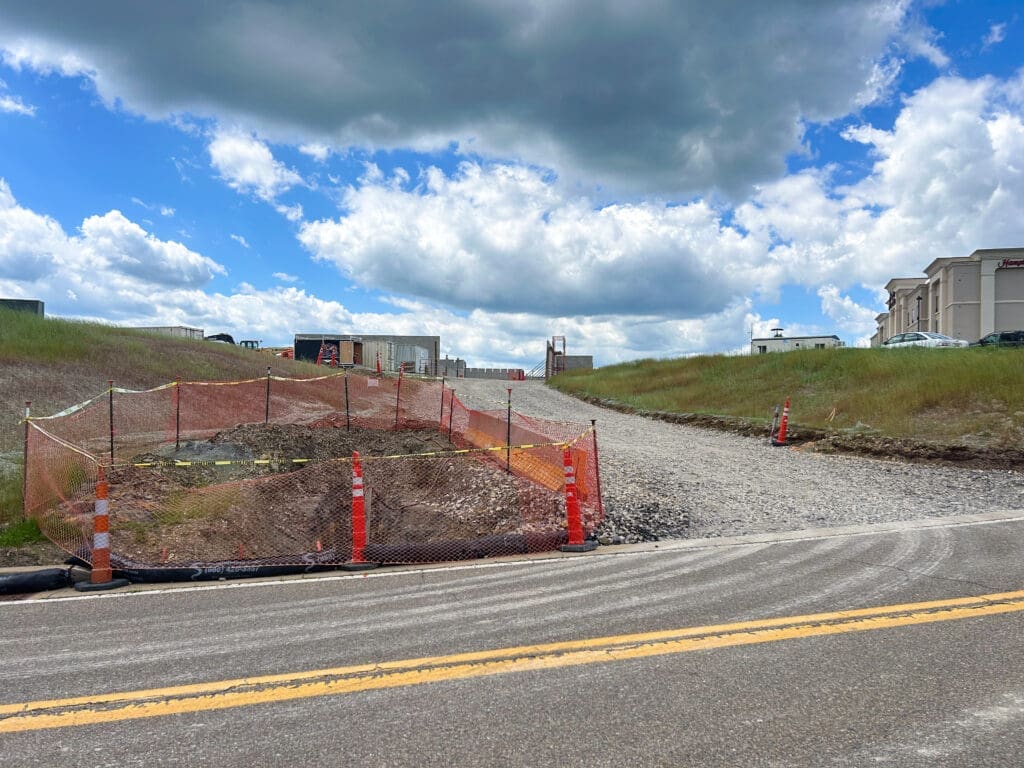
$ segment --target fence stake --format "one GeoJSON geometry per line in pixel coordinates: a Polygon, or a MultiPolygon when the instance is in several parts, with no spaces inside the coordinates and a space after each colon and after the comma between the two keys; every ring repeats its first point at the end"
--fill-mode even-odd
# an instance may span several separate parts
{"type": "Polygon", "coordinates": [[[448,433],[449,443],[452,439],[452,425],[454,410],[455,390],[453,387],[450,391],[449,412],[449,418],[448,433]]]}
{"type": "Polygon", "coordinates": [[[603,505],[603,499],[601,487],[601,479],[599,465],[599,460],[598,445],[596,433],[596,419],[591,419],[592,429],[592,435],[594,454],[594,464],[596,480],[597,499],[599,512],[602,519],[604,514],[603,505]]]}
{"type": "Polygon", "coordinates": [[[27,518],[27,477],[29,469],[29,450],[28,446],[29,440],[29,425],[31,401],[25,401],[25,423],[24,438],[23,461],[22,494],[22,513],[24,518],[27,518]]]}
{"type": "Polygon", "coordinates": [[[444,413],[444,406],[445,384],[445,377],[443,374],[441,381],[441,404],[440,423],[440,427],[443,431],[444,419],[443,420],[444,413]]]}
{"type": "Polygon", "coordinates": [[[110,446],[110,455],[111,463],[114,463],[114,397],[113,380],[108,380],[109,398],[109,420],[110,446]]]}
{"type": "Polygon", "coordinates": [[[512,389],[508,387],[507,425],[506,434],[506,472],[510,473],[511,429],[511,397],[512,389]]]}
{"type": "Polygon", "coordinates": [[[399,375],[396,392],[396,405],[395,428],[398,429],[399,425],[400,390],[404,373],[404,363],[400,363],[399,375]]]}
{"type": "Polygon", "coordinates": [[[376,567],[377,563],[366,562],[364,552],[367,540],[365,506],[364,487],[360,456],[358,451],[354,451],[352,455],[352,473],[351,530],[352,548],[350,560],[341,566],[344,570],[362,570],[376,567]]]}
{"type": "Polygon", "coordinates": [[[596,541],[585,541],[578,495],[575,477],[575,471],[569,446],[565,445],[563,452],[567,522],[568,526],[568,543],[559,547],[562,552],[586,552],[595,549],[597,545],[596,541]]]}
{"type": "Polygon", "coordinates": [[[113,579],[110,558],[110,546],[108,496],[108,485],[102,465],[98,465],[98,471],[96,487],[96,495],[93,519],[92,569],[89,583],[82,582],[76,583],[75,589],[79,591],[89,591],[109,589],[129,585],[128,579],[113,579]]]}
{"type": "Polygon", "coordinates": [[[265,425],[269,423],[270,403],[271,370],[270,366],[267,367],[266,381],[265,414],[265,425]]]}
{"type": "Polygon", "coordinates": [[[175,449],[177,452],[180,448],[180,410],[181,388],[181,381],[180,378],[175,382],[174,394],[175,404],[175,415],[176,413],[175,424],[176,435],[175,444],[175,449]]]}
{"type": "Polygon", "coordinates": [[[349,386],[347,374],[349,368],[344,368],[344,382],[345,402],[346,424],[346,431],[350,431],[350,419],[349,396],[349,386]]]}

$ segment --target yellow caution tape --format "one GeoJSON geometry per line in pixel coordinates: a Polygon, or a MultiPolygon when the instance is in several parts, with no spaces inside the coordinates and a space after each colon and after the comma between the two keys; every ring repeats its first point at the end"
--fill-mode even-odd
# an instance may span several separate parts
{"type": "MultiPolygon", "coordinates": [[[[223,460],[172,460],[145,462],[133,462],[125,466],[145,468],[160,466],[178,467],[248,465],[268,465],[276,463],[286,463],[299,464],[317,461],[329,461],[348,462],[352,460],[350,455],[318,459],[308,458],[274,459],[223,460]]],[[[394,454],[375,456],[360,455],[361,462],[380,460],[406,459],[463,455],[474,453],[497,452],[511,450],[522,450],[549,447],[565,447],[564,443],[554,443],[527,444],[508,446],[503,445],[483,448],[459,449],[408,454],[394,454]]]]}

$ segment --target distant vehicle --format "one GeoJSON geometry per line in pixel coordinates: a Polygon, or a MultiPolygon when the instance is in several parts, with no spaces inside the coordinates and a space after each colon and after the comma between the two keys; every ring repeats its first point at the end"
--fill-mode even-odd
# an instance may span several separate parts
{"type": "Polygon", "coordinates": [[[892,336],[882,344],[882,348],[921,347],[946,348],[971,346],[966,340],[956,339],[942,334],[931,332],[908,332],[892,336]]]}
{"type": "Polygon", "coordinates": [[[205,340],[225,343],[232,344],[236,344],[233,338],[230,334],[224,333],[219,333],[204,337],[205,340]]]}
{"type": "Polygon", "coordinates": [[[1014,330],[1012,331],[1000,331],[988,334],[972,344],[972,346],[1011,346],[1015,347],[1024,346],[1024,330],[1014,330]]]}

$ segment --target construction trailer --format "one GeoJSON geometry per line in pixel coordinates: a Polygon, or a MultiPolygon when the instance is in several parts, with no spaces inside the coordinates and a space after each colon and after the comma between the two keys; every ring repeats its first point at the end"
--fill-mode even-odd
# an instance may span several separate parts
{"type": "Polygon", "coordinates": [[[750,355],[778,352],[794,351],[804,349],[824,349],[845,347],[845,343],[836,335],[802,336],[784,337],[782,328],[772,328],[772,337],[756,338],[751,338],[750,355]]]}
{"type": "Polygon", "coordinates": [[[301,333],[294,336],[294,358],[316,363],[324,344],[334,345],[338,351],[339,362],[374,370],[379,367],[382,372],[398,372],[401,366],[408,373],[438,375],[438,364],[440,336],[399,336],[372,334],[348,335],[325,333],[301,333]]]}
{"type": "Polygon", "coordinates": [[[44,302],[40,300],[10,299],[0,299],[0,308],[16,311],[22,311],[27,312],[41,316],[45,316],[44,307],[44,302]]]}
{"type": "Polygon", "coordinates": [[[294,359],[321,364],[327,359],[335,365],[362,365],[362,342],[352,337],[333,334],[296,334],[294,338],[294,359]]]}
{"type": "Polygon", "coordinates": [[[165,326],[161,327],[138,327],[134,329],[164,335],[169,335],[178,338],[200,340],[204,339],[204,329],[184,326],[165,326]]]}

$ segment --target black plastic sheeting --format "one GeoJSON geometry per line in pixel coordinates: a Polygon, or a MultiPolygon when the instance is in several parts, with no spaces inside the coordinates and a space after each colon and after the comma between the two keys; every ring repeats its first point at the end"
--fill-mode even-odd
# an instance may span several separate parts
{"type": "Polygon", "coordinates": [[[364,550],[364,557],[367,561],[393,564],[408,564],[466,560],[554,551],[568,540],[567,531],[559,530],[541,533],[515,534],[497,534],[470,539],[429,542],[401,542],[386,544],[368,544],[364,550]]]}
{"type": "Polygon", "coordinates": [[[127,579],[134,583],[154,583],[196,581],[210,581],[246,578],[263,578],[335,570],[339,567],[330,552],[307,554],[303,556],[304,563],[296,563],[293,557],[285,557],[196,563],[181,565],[152,565],[131,560],[111,553],[111,564],[114,577],[127,579]]]}
{"type": "MultiPolygon", "coordinates": [[[[127,579],[134,583],[153,583],[193,581],[210,581],[245,578],[263,578],[337,570],[344,567],[349,553],[341,557],[333,550],[303,554],[298,564],[293,557],[263,558],[174,565],[153,565],[139,562],[111,553],[111,564],[114,577],[127,579]]],[[[364,561],[378,564],[422,564],[479,559],[554,551],[567,542],[567,533],[564,529],[539,533],[490,535],[471,539],[424,542],[400,542],[385,544],[368,544],[364,550],[364,561]]],[[[83,560],[74,557],[74,561],[87,565],[83,560]]]]}
{"type": "Polygon", "coordinates": [[[51,568],[19,573],[0,575],[0,595],[23,594],[59,589],[72,586],[72,581],[69,569],[63,569],[51,568]]]}

